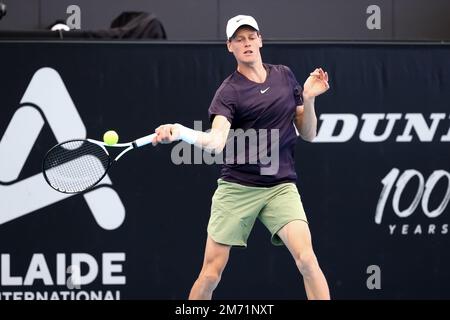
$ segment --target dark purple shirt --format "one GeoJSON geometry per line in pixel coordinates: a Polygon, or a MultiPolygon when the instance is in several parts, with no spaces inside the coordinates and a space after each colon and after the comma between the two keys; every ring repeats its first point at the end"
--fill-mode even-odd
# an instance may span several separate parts
{"type": "Polygon", "coordinates": [[[287,66],[264,64],[268,74],[264,83],[253,82],[237,71],[226,78],[216,92],[208,111],[211,123],[215,115],[225,116],[231,124],[230,135],[224,152],[225,156],[221,172],[221,178],[227,181],[234,182],[249,186],[256,186],[267,187],[286,182],[295,182],[297,178],[294,163],[294,152],[297,135],[293,122],[295,116],[296,106],[303,104],[302,97],[302,89],[292,72],[287,66]],[[239,148],[238,138],[245,142],[245,148],[239,148]],[[243,140],[242,131],[248,135],[247,139],[243,140]],[[253,136],[256,132],[257,139],[252,140],[249,136],[253,136]],[[232,132],[240,128],[241,134],[237,131],[233,137],[232,132]],[[255,153],[267,155],[267,157],[256,156],[255,153]],[[267,137],[263,133],[267,131],[267,137]],[[260,141],[266,141],[266,145],[260,141]],[[232,146],[235,150],[229,150],[232,146]]]}

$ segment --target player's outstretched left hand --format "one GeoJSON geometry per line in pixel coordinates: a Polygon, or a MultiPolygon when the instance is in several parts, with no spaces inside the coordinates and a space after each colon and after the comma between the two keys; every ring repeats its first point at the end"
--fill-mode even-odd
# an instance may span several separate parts
{"type": "Polygon", "coordinates": [[[303,88],[303,95],[304,99],[308,99],[313,98],[327,91],[330,87],[328,83],[328,73],[321,68],[316,68],[310,75],[305,82],[303,88]]]}

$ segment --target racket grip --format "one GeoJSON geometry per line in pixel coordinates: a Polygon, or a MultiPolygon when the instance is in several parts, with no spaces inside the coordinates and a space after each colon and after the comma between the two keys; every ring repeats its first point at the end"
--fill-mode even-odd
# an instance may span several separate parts
{"type": "Polygon", "coordinates": [[[156,135],[156,133],[151,134],[138,139],[134,141],[134,144],[137,146],[135,147],[140,147],[145,145],[150,144],[156,135]]]}

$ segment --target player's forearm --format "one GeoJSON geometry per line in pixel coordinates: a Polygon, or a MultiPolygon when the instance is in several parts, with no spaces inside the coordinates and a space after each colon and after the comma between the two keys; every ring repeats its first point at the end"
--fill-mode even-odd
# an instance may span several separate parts
{"type": "Polygon", "coordinates": [[[225,145],[226,139],[221,131],[216,129],[211,129],[211,131],[207,132],[203,132],[197,131],[198,133],[198,139],[195,144],[195,145],[204,149],[209,152],[214,153],[221,153],[225,145]]]}
{"type": "Polygon", "coordinates": [[[191,129],[180,125],[180,139],[203,149],[209,152],[220,153],[223,149],[225,145],[226,139],[225,133],[219,129],[212,129],[208,132],[204,132],[191,129]]]}
{"type": "Polygon", "coordinates": [[[298,107],[296,114],[295,123],[300,135],[304,140],[308,141],[312,141],[316,137],[317,133],[317,120],[314,103],[315,98],[310,98],[304,99],[303,110],[298,107]]]}

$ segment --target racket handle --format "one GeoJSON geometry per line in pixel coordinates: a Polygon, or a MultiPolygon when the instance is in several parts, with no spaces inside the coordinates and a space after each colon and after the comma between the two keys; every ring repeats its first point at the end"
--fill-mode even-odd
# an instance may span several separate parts
{"type": "Polygon", "coordinates": [[[150,144],[156,135],[156,133],[154,133],[149,135],[148,135],[138,139],[134,141],[134,145],[137,147],[140,147],[145,145],[150,144]]]}

